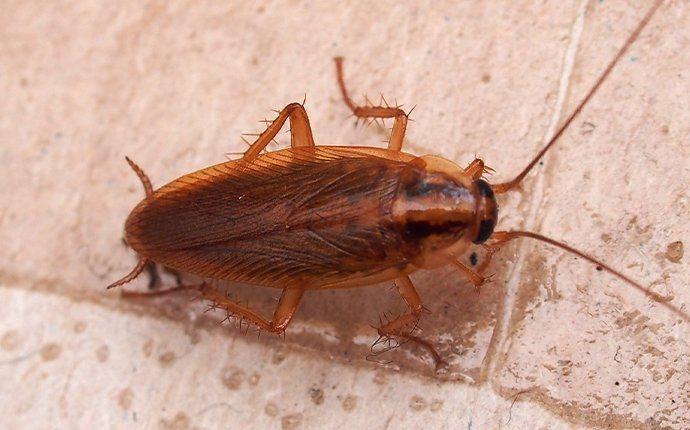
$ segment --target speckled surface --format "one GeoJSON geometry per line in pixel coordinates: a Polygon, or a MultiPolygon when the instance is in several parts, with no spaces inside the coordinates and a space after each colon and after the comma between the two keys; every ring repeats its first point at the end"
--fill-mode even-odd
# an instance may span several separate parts
{"type": "MultiPolygon", "coordinates": [[[[479,153],[503,180],[516,173],[581,97],[643,14],[648,1],[522,2],[444,4],[260,2],[254,5],[186,2],[57,3],[27,2],[0,7],[0,159],[4,175],[0,189],[0,302],[0,423],[7,428],[333,428],[348,425],[375,428],[686,428],[690,426],[690,325],[663,307],[576,258],[527,241],[506,246],[494,260],[495,281],[479,294],[451,269],[421,272],[412,277],[431,313],[421,327],[451,365],[447,373],[435,375],[423,350],[403,348],[376,358],[393,364],[381,365],[365,360],[380,312],[402,310],[399,297],[386,285],[347,291],[308,293],[284,339],[238,331],[185,295],[152,301],[126,301],[102,287],[128,271],[136,259],[120,242],[123,219],[141,197],[140,185],[123,160],[125,153],[138,162],[158,185],[245,149],[239,134],[261,131],[259,120],[274,115],[270,110],[304,98],[317,144],[381,144],[386,132],[374,126],[354,128],[336,88],[331,57],[343,54],[351,92],[416,105],[405,148],[411,153],[435,153],[464,165],[479,153]]],[[[558,145],[518,192],[501,199],[501,227],[534,229],[592,253],[657,291],[688,313],[690,276],[687,260],[690,166],[690,78],[690,10],[683,1],[667,1],[640,39],[558,145]]],[[[229,286],[259,310],[270,312],[276,292],[229,286]]]]}

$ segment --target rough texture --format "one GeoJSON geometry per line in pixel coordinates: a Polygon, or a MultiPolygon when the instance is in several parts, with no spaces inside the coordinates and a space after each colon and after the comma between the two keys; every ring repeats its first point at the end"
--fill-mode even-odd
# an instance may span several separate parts
{"type": "MultiPolygon", "coordinates": [[[[217,323],[224,315],[202,314],[203,307],[183,296],[155,301],[125,301],[102,287],[131,269],[135,258],[120,242],[122,222],[143,192],[122,156],[131,155],[158,185],[246,148],[238,136],[262,130],[257,120],[274,115],[269,110],[305,98],[317,144],[379,144],[386,132],[375,127],[354,129],[335,85],[332,56],[346,56],[345,72],[352,92],[416,105],[406,144],[410,153],[435,153],[465,165],[478,152],[503,180],[518,171],[589,87],[646,10],[647,2],[580,1],[565,2],[359,3],[264,2],[255,5],[184,2],[54,3],[22,2],[1,8],[0,34],[0,162],[3,172],[0,215],[0,386],[0,415],[3,427],[224,428],[231,427],[320,428],[357,423],[373,428],[429,427],[463,428],[590,427],[689,428],[690,326],[663,307],[574,257],[525,241],[504,247],[494,263],[495,281],[478,294],[450,268],[412,276],[431,314],[422,321],[424,333],[450,362],[449,372],[434,376],[425,352],[408,346],[374,358],[391,366],[365,362],[379,313],[403,309],[390,286],[307,294],[285,341],[267,336],[257,337],[217,323]]],[[[534,229],[589,251],[662,294],[688,313],[690,274],[682,248],[690,242],[690,178],[690,78],[690,13],[684,1],[668,1],[598,94],[518,193],[502,198],[501,227],[534,229]]],[[[257,308],[270,313],[276,292],[228,286],[257,308]]]]}

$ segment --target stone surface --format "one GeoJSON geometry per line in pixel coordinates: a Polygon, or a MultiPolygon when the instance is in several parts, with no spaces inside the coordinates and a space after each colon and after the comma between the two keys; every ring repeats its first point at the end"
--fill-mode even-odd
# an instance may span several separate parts
{"type": "MultiPolygon", "coordinates": [[[[410,153],[434,153],[465,165],[478,153],[497,171],[492,180],[505,180],[522,168],[561,119],[574,107],[644,13],[648,2],[449,2],[445,4],[260,2],[252,4],[173,2],[68,3],[23,2],[2,8],[0,31],[0,163],[3,171],[0,216],[0,385],[0,421],[7,428],[244,428],[324,428],[355,423],[373,428],[555,428],[588,427],[687,428],[690,405],[690,325],[668,309],[578,259],[526,240],[503,248],[493,263],[494,282],[478,293],[450,268],[414,274],[413,278],[431,314],[421,323],[425,334],[451,364],[448,373],[434,375],[425,352],[408,346],[373,358],[388,365],[366,361],[379,314],[404,309],[390,285],[307,294],[285,340],[242,333],[185,296],[149,301],[126,301],[102,287],[128,271],[136,259],[120,242],[123,219],[141,197],[140,185],[123,160],[125,153],[138,162],[158,185],[245,149],[239,134],[261,131],[259,120],[274,115],[270,110],[304,98],[317,144],[380,145],[387,132],[375,126],[354,128],[335,84],[332,56],[346,56],[345,72],[351,91],[416,106],[405,147],[410,153]]],[[[595,255],[661,294],[687,314],[690,295],[687,255],[669,252],[689,243],[690,123],[690,51],[690,12],[684,2],[669,0],[557,146],[517,192],[501,199],[501,228],[535,229],[595,255]]],[[[229,285],[235,293],[263,312],[270,312],[277,292],[229,285]]]]}

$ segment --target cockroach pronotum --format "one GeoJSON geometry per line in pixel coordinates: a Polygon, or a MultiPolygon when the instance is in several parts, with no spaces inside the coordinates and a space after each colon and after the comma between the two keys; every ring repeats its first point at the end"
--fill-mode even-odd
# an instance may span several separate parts
{"type": "Polygon", "coordinates": [[[143,183],[146,196],[129,215],[125,224],[126,242],[141,256],[137,266],[127,275],[107,287],[112,288],[132,281],[152,262],[207,279],[231,281],[283,290],[271,320],[232,300],[211,283],[178,286],[164,291],[197,290],[214,306],[272,333],[285,332],[305,291],[357,287],[393,280],[410,311],[379,326],[379,337],[412,340],[427,348],[438,366],[443,361],[431,344],[412,333],[425,308],[408,275],[414,271],[453,264],[477,289],[489,279],[484,273],[498,246],[521,236],[539,240],[581,257],[655,299],[687,321],[689,316],[632,279],[589,255],[537,233],[525,231],[495,231],[498,209],[495,195],[514,190],[575,119],[655,13],[662,1],[656,1],[582,100],[532,161],[511,181],[490,185],[483,177],[488,169],[478,157],[464,169],[451,161],[432,155],[416,156],[401,151],[409,115],[399,107],[355,105],[344,84],[342,58],[335,58],[338,85],[345,103],[357,119],[394,119],[388,148],[329,146],[315,146],[307,114],[301,103],[288,104],[250,146],[241,159],[221,163],[181,177],[154,191],[147,175],[127,157],[127,161],[143,183]],[[264,150],[289,118],[292,147],[264,154],[264,150]],[[487,251],[485,260],[474,270],[457,257],[472,245],[482,245],[487,251]]]}

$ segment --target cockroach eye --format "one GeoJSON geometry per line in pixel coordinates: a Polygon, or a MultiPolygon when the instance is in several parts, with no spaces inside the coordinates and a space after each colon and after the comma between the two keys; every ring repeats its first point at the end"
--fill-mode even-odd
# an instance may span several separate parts
{"type": "Polygon", "coordinates": [[[487,241],[493,233],[497,221],[498,211],[498,206],[491,186],[485,180],[480,179],[473,181],[473,191],[476,201],[476,223],[474,231],[475,233],[473,241],[474,244],[481,244],[487,241]]]}

